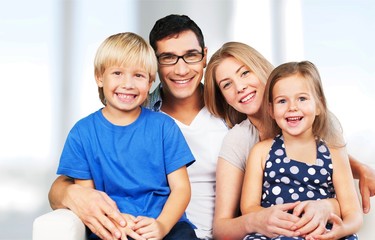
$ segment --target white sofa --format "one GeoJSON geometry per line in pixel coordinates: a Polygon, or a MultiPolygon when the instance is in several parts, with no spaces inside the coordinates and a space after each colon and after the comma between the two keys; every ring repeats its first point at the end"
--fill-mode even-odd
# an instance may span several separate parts
{"type": "MultiPolygon", "coordinates": [[[[50,239],[59,240],[83,240],[87,239],[86,234],[86,229],[84,225],[80,219],[72,212],[66,209],[60,209],[45,214],[35,219],[33,225],[33,240],[52,240],[50,239]]],[[[358,235],[360,239],[365,240],[375,239],[375,229],[373,229],[375,220],[375,197],[372,197],[371,201],[372,211],[368,214],[364,216],[364,224],[360,231],[358,235]]]]}

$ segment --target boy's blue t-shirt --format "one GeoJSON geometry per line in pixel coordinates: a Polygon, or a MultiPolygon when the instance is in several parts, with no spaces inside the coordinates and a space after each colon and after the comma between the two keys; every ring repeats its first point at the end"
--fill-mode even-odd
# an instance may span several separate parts
{"type": "MultiPolygon", "coordinates": [[[[77,122],[70,132],[65,143],[57,173],[78,179],[93,179],[96,189],[107,193],[117,204],[121,212],[131,214],[135,216],[146,216],[154,218],[158,217],[170,193],[170,189],[167,180],[167,175],[180,168],[192,164],[195,160],[179,128],[171,117],[161,113],[142,108],[141,114],[135,122],[126,126],[118,126],[114,125],[104,118],[101,109],[77,122]]],[[[185,213],[179,221],[187,221],[185,213]]]]}

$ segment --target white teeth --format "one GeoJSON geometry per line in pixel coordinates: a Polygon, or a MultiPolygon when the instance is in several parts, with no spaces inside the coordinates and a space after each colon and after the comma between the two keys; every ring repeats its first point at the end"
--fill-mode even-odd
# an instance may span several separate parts
{"type": "Polygon", "coordinates": [[[135,95],[121,94],[119,93],[117,94],[119,98],[124,99],[130,99],[135,97],[135,95]]]}
{"type": "Polygon", "coordinates": [[[176,80],[173,82],[175,82],[179,84],[184,84],[190,81],[188,80],[176,80]]]}
{"type": "Polygon", "coordinates": [[[246,97],[240,100],[240,102],[245,102],[251,99],[254,95],[254,93],[253,93],[251,94],[250,94],[246,97]]]}
{"type": "Polygon", "coordinates": [[[286,119],[289,121],[297,121],[301,119],[301,117],[290,117],[286,119]]]}

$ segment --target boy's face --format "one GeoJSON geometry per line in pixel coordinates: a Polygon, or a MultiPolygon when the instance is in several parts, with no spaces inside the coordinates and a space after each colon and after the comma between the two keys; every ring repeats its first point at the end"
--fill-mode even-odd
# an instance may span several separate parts
{"type": "Polygon", "coordinates": [[[181,57],[175,65],[158,65],[158,71],[159,77],[163,85],[163,90],[164,94],[167,94],[174,98],[181,99],[185,99],[191,97],[196,92],[203,77],[206,60],[207,49],[202,49],[199,44],[197,37],[192,31],[188,30],[170,38],[170,36],[156,42],[157,50],[156,55],[158,56],[167,54],[171,54],[179,56],[185,55],[186,53],[195,52],[204,53],[204,56],[201,62],[187,64],[181,57]]]}
{"type": "Polygon", "coordinates": [[[105,69],[104,73],[100,76],[96,77],[97,86],[103,88],[103,92],[106,99],[106,109],[112,113],[116,114],[121,113],[139,113],[139,107],[147,98],[149,90],[152,84],[150,81],[150,77],[148,72],[141,68],[122,66],[112,66],[105,69]]]}

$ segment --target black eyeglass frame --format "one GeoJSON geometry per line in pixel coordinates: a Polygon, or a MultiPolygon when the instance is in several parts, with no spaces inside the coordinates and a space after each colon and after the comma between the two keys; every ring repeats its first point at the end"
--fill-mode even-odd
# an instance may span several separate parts
{"type": "Polygon", "coordinates": [[[197,63],[202,61],[205,55],[203,51],[201,52],[189,52],[184,54],[184,55],[166,54],[165,55],[172,56],[173,56],[177,57],[175,62],[173,63],[167,63],[169,64],[164,63],[160,63],[159,58],[163,56],[165,56],[163,55],[156,55],[158,63],[161,65],[166,66],[171,66],[177,64],[180,58],[181,59],[187,64],[192,64],[197,63]],[[201,57],[198,61],[190,62],[186,61],[184,57],[193,53],[202,55],[201,56],[201,57]]]}

